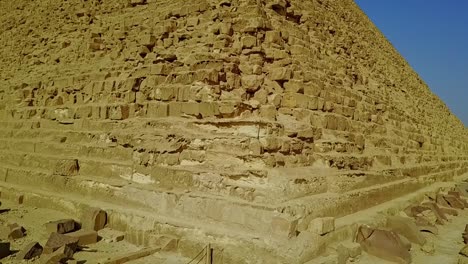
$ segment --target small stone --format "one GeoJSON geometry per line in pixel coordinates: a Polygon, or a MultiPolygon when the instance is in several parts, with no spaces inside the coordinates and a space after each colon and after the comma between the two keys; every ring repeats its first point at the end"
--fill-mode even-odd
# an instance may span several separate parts
{"type": "Polygon", "coordinates": [[[17,227],[13,229],[12,229],[9,234],[8,237],[9,239],[13,239],[13,240],[21,238],[25,236],[25,232],[24,234],[23,229],[22,227],[17,227]]]}
{"type": "Polygon", "coordinates": [[[323,218],[317,218],[311,221],[309,224],[308,230],[312,232],[320,235],[324,235],[335,230],[335,218],[333,217],[325,217],[323,218]]]}
{"type": "Polygon", "coordinates": [[[426,241],[426,243],[421,247],[421,251],[425,252],[426,253],[431,255],[434,254],[435,251],[434,244],[432,241],[426,241]]]}
{"type": "Polygon", "coordinates": [[[43,251],[43,247],[37,242],[32,242],[26,246],[19,252],[17,253],[16,258],[19,260],[27,259],[31,259],[37,257],[41,255],[43,251]]]}

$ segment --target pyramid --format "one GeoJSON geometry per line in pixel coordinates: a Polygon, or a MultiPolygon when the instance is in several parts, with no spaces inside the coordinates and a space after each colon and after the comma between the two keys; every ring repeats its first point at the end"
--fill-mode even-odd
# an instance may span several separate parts
{"type": "MultiPolygon", "coordinates": [[[[209,242],[224,250],[227,263],[301,263],[321,254],[328,243],[338,238],[317,235],[316,225],[325,228],[327,220],[338,222],[350,215],[412,193],[438,182],[451,181],[468,172],[468,130],[428,87],[352,0],[209,0],[185,1],[148,0],[0,1],[0,185],[3,190],[19,190],[42,197],[58,197],[69,202],[68,210],[76,210],[83,204],[98,204],[111,212],[109,225],[128,232],[130,241],[144,246],[152,232],[179,237],[178,251],[190,257],[199,245],[209,242]]],[[[335,237],[350,235],[348,229],[342,229],[335,237]]]]}

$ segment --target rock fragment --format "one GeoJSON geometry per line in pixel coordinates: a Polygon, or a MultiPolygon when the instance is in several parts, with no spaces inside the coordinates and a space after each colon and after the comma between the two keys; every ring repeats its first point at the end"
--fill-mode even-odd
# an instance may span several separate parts
{"type": "Polygon", "coordinates": [[[66,252],[67,251],[72,251],[74,252],[77,248],[79,239],[75,237],[72,237],[57,233],[52,233],[46,243],[44,247],[43,253],[45,254],[49,254],[53,252],[62,247],[65,247],[66,252]]]}
{"type": "Polygon", "coordinates": [[[367,226],[360,226],[357,233],[356,240],[361,246],[363,250],[370,254],[383,259],[399,263],[411,263],[411,256],[406,245],[404,241],[402,241],[398,234],[392,231],[371,228],[367,226]]]}
{"type": "Polygon", "coordinates": [[[8,238],[13,240],[21,238],[25,236],[24,228],[20,226],[12,228],[8,236],[8,238]]]}
{"type": "Polygon", "coordinates": [[[16,259],[21,260],[25,259],[26,260],[31,259],[37,257],[41,255],[43,251],[43,247],[37,242],[31,242],[31,243],[25,246],[22,250],[17,253],[16,258],[16,259]]]}
{"type": "Polygon", "coordinates": [[[409,241],[420,245],[423,245],[426,241],[425,239],[420,232],[417,226],[411,218],[407,218],[398,216],[392,216],[387,219],[387,227],[400,234],[407,238],[409,241]]]}

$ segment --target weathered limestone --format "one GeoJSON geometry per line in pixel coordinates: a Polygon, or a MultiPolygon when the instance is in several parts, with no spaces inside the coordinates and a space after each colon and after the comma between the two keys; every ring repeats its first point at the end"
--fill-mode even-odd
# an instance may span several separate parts
{"type": "Polygon", "coordinates": [[[16,259],[21,260],[25,259],[26,260],[31,259],[37,257],[41,255],[43,251],[43,247],[37,242],[30,242],[32,243],[26,245],[23,249],[16,254],[16,259]]]}
{"type": "MultiPolygon", "coordinates": [[[[93,209],[80,217],[84,229],[98,231],[105,227],[130,222],[138,228],[174,233],[195,244],[200,233],[255,243],[248,250],[261,249],[278,254],[277,258],[286,263],[296,263],[311,257],[321,250],[300,249],[307,231],[323,238],[335,234],[333,220],[414,192],[439,181],[449,181],[468,172],[468,133],[465,127],[430,90],[352,0],[335,1],[299,0],[277,1],[181,1],[120,0],[107,2],[34,1],[0,1],[0,187],[34,189],[94,203],[110,203],[106,210],[93,209]],[[153,225],[141,227],[129,217],[120,222],[112,219],[113,207],[146,213],[153,225]]],[[[409,216],[414,218],[418,227],[436,232],[435,223],[443,224],[456,208],[468,207],[462,198],[468,194],[466,183],[457,187],[459,191],[437,196],[433,203],[410,209],[409,216]]],[[[65,233],[75,230],[67,225],[52,224],[49,231],[65,233]]],[[[34,202],[35,196],[19,196],[18,203],[34,202]]]]}
{"type": "Polygon", "coordinates": [[[63,234],[74,231],[76,228],[76,224],[74,220],[72,219],[60,219],[62,220],[58,220],[46,223],[45,226],[47,232],[52,233],[56,233],[63,234]]]}

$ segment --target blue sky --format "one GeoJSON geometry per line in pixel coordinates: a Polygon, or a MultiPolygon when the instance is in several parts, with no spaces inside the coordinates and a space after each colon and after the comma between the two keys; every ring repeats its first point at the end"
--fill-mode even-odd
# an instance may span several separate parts
{"type": "Polygon", "coordinates": [[[464,122],[466,128],[468,125],[468,1],[463,0],[354,0],[390,41],[428,85],[437,96],[442,99],[455,115],[464,122]]]}

